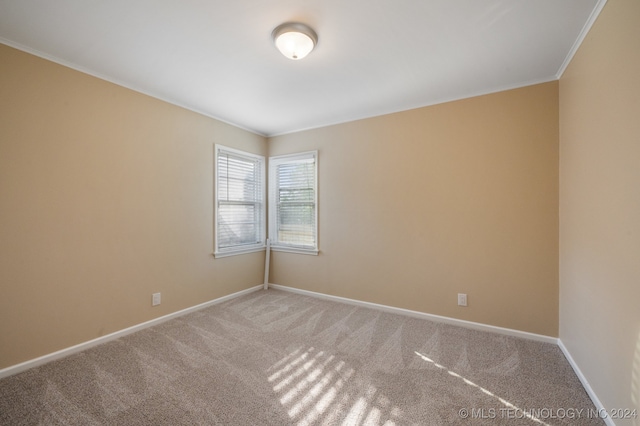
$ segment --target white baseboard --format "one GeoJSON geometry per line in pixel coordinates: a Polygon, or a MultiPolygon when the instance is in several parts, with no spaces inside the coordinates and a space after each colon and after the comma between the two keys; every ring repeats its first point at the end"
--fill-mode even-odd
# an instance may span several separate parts
{"type": "Polygon", "coordinates": [[[0,379],[19,373],[24,371],[68,356],[141,330],[149,327],[154,326],[169,320],[207,307],[224,302],[249,293],[262,289],[263,284],[256,286],[191,307],[142,323],[136,325],[95,339],[72,346],[31,360],[2,369],[0,369],[0,379]]]}
{"type": "Polygon", "coordinates": [[[431,314],[368,302],[336,296],[274,284],[269,284],[269,287],[281,290],[344,303],[381,310],[387,312],[409,316],[463,327],[477,330],[490,332],[543,342],[557,344],[559,340],[554,337],[548,336],[495,326],[431,314]]]}
{"type": "MultiPolygon", "coordinates": [[[[581,382],[585,390],[594,404],[598,412],[606,413],[607,412],[603,405],[592,388],[568,350],[565,346],[561,339],[558,339],[558,345],[567,360],[571,366],[581,382]]],[[[609,426],[615,426],[615,422],[609,416],[603,417],[604,422],[609,426]]]]}

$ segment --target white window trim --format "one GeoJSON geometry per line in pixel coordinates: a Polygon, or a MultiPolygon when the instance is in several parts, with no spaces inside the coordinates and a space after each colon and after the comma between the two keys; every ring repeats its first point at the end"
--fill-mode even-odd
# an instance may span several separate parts
{"type": "Polygon", "coordinates": [[[269,230],[270,250],[275,251],[311,255],[319,255],[318,215],[318,150],[292,154],[269,157],[269,230]],[[314,224],[316,236],[315,247],[311,248],[280,244],[277,240],[277,220],[275,196],[276,189],[275,165],[281,163],[301,159],[308,159],[312,155],[314,159],[314,171],[315,189],[314,194],[315,222],[314,224]]]}
{"type": "Polygon", "coordinates": [[[266,250],[266,210],[266,164],[265,157],[263,156],[217,144],[214,147],[215,152],[214,159],[214,208],[215,212],[214,217],[214,257],[219,258],[261,251],[266,250]],[[262,206],[260,218],[260,243],[227,248],[219,249],[218,244],[218,216],[219,212],[218,187],[218,158],[220,151],[226,152],[240,156],[256,159],[261,162],[261,190],[262,206]]]}

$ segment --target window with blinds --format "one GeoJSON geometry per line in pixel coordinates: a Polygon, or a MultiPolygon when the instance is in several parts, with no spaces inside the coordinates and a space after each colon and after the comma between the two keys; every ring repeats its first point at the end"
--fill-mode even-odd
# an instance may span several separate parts
{"type": "Polygon", "coordinates": [[[272,248],[276,250],[314,254],[318,254],[317,233],[317,151],[274,157],[269,158],[269,177],[270,189],[269,210],[270,222],[269,236],[272,248]]]}
{"type": "Polygon", "coordinates": [[[215,253],[216,257],[260,250],[265,246],[265,207],[264,203],[265,181],[265,161],[264,157],[225,147],[220,145],[216,145],[216,224],[215,253]]]}

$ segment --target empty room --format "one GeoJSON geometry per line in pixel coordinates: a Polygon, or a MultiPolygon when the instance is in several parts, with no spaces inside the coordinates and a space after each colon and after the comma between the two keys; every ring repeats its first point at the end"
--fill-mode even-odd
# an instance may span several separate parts
{"type": "Polygon", "coordinates": [[[640,3],[636,0],[505,0],[206,1],[0,0],[0,425],[497,425],[640,425],[640,3]]]}

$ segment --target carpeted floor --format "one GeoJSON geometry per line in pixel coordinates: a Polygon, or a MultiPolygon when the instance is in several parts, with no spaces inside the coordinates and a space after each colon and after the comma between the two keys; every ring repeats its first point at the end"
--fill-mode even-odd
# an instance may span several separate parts
{"type": "Polygon", "coordinates": [[[0,425],[442,425],[454,424],[469,425],[602,425],[590,400],[564,356],[555,345],[467,329],[271,289],[252,293],[196,312],[5,379],[0,380],[0,425]]]}

